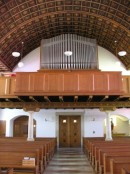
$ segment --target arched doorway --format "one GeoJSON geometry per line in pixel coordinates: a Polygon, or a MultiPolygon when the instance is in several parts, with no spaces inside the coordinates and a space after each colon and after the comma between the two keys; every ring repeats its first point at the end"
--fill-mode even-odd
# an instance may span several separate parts
{"type": "MultiPolygon", "coordinates": [[[[111,115],[111,118],[110,116],[111,122],[114,124],[112,125],[111,126],[112,130],[112,134],[113,138],[115,136],[129,136],[130,134],[130,126],[129,119],[125,116],[117,114],[113,114],[115,115],[111,115]]],[[[104,129],[106,126],[106,118],[104,121],[104,126],[105,124],[104,129]]],[[[104,131],[105,133],[105,128],[104,131]]]]}
{"type": "MultiPolygon", "coordinates": [[[[28,116],[21,116],[19,117],[14,120],[13,131],[13,136],[16,137],[27,137],[28,135],[28,116]]],[[[33,129],[34,133],[33,131],[34,137],[36,137],[36,122],[37,121],[33,120],[33,129]]]]}

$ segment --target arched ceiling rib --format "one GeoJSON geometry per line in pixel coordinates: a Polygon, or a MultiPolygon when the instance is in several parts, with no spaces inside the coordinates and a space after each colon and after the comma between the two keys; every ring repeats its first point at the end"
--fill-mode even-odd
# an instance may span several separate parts
{"type": "Polygon", "coordinates": [[[84,36],[90,38],[96,38],[99,45],[107,49],[111,52],[116,55],[118,51],[125,50],[128,54],[124,57],[118,57],[122,62],[125,65],[126,69],[130,69],[130,5],[130,1],[126,0],[1,0],[0,3],[0,67],[0,71],[12,70],[21,58],[15,58],[11,55],[12,51],[17,50],[21,51],[21,43],[24,42],[24,49],[23,54],[24,56],[34,49],[40,46],[41,39],[45,38],[49,38],[60,34],[67,33],[72,33],[84,36]],[[117,41],[116,43],[113,41],[117,41]]]}

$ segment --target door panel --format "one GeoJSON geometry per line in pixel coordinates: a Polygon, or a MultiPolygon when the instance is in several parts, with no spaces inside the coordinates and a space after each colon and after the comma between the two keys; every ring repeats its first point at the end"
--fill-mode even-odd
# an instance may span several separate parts
{"type": "MultiPolygon", "coordinates": [[[[21,116],[19,117],[14,120],[13,133],[14,137],[27,137],[28,135],[28,116],[21,116]]],[[[33,126],[34,124],[33,132],[35,138],[36,136],[36,129],[35,125],[36,127],[36,122],[37,121],[33,120],[33,126]]]]}
{"type": "Polygon", "coordinates": [[[59,147],[81,147],[81,116],[60,116],[59,119],[59,147]]]}

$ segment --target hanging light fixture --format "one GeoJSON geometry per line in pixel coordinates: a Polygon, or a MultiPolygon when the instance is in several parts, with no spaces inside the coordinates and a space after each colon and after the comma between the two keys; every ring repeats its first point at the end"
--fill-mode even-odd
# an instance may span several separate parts
{"type": "Polygon", "coordinates": [[[67,56],[71,56],[72,55],[72,51],[66,51],[63,53],[67,56]]]}
{"type": "Polygon", "coordinates": [[[14,51],[13,53],[12,51],[12,56],[17,57],[21,56],[20,55],[20,52],[14,51]]]}
{"type": "Polygon", "coordinates": [[[24,42],[22,42],[21,57],[20,62],[18,64],[19,69],[20,68],[24,66],[23,61],[22,63],[23,54],[23,50],[24,42]]]}
{"type": "Polygon", "coordinates": [[[126,51],[121,51],[117,53],[119,54],[117,55],[121,56],[125,56],[127,54],[126,51]]]}
{"type": "Polygon", "coordinates": [[[12,52],[12,56],[15,57],[19,57],[20,56],[20,52],[19,52],[17,47],[16,46],[16,50],[12,52]]]}
{"type": "Polygon", "coordinates": [[[115,42],[116,52],[116,57],[118,52],[118,54],[120,56],[124,56],[128,53],[127,52],[123,50],[121,51],[117,52],[117,41],[115,39],[114,44],[115,42]]]}

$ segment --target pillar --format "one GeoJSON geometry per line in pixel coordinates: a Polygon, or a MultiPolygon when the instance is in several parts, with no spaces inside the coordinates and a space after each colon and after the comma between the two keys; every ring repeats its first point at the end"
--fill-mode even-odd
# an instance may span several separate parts
{"type": "Polygon", "coordinates": [[[106,111],[107,116],[106,119],[106,139],[104,140],[108,141],[112,141],[112,135],[111,124],[110,115],[110,111],[106,111]]]}
{"type": "Polygon", "coordinates": [[[28,124],[28,134],[27,141],[34,141],[33,132],[33,115],[34,111],[28,111],[29,115],[28,124]]]}

